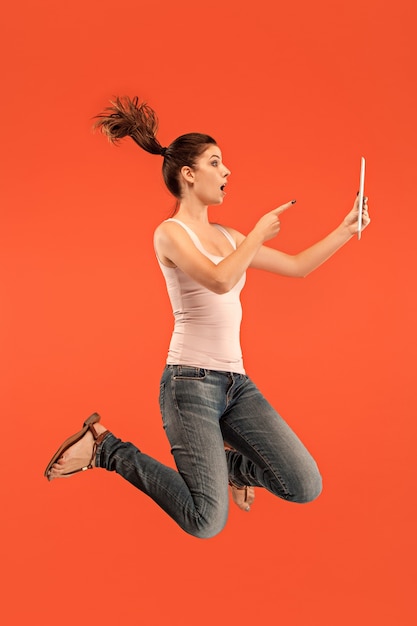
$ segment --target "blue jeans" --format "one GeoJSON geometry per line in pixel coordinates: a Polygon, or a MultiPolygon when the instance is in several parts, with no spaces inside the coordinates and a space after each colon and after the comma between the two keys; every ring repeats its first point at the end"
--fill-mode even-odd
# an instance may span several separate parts
{"type": "Polygon", "coordinates": [[[315,499],[321,491],[321,478],[315,461],[294,433],[266,400],[253,383],[246,375],[179,365],[167,365],[162,375],[160,389],[160,404],[164,427],[178,471],[172,469],[143,453],[131,443],[122,441],[109,434],[97,449],[96,466],[116,472],[150,497],[176,521],[183,530],[197,537],[208,538],[220,533],[226,522],[228,511],[228,481],[237,486],[263,487],[279,497],[292,502],[304,503],[315,499]],[[224,440],[236,450],[224,452],[224,440]]]}

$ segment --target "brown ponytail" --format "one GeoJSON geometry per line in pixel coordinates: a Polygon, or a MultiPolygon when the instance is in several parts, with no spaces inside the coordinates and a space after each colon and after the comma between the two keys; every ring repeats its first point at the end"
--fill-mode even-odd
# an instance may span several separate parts
{"type": "Polygon", "coordinates": [[[98,115],[94,128],[99,129],[102,133],[108,137],[109,141],[115,144],[119,142],[122,138],[129,136],[143,149],[152,154],[163,154],[163,149],[156,137],[158,126],[158,120],[154,111],[145,102],[139,103],[138,98],[118,97],[111,102],[112,106],[105,109],[102,114],[98,115]]]}

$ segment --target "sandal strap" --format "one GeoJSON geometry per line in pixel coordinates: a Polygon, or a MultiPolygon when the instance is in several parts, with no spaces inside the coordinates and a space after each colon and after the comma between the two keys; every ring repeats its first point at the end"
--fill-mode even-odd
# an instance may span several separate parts
{"type": "Polygon", "coordinates": [[[94,438],[94,442],[93,446],[92,453],[89,463],[85,466],[65,473],[65,476],[68,476],[77,473],[85,471],[90,469],[94,469],[93,462],[96,455],[97,448],[110,433],[111,432],[107,430],[98,435],[91,423],[89,428],[92,432],[94,438]]]}
{"type": "Polygon", "coordinates": [[[90,428],[93,432],[92,433],[94,438],[94,442],[91,459],[89,464],[86,469],[93,469],[93,465],[92,464],[95,457],[96,456],[97,448],[110,433],[110,431],[106,430],[99,435],[98,436],[95,430],[91,424],[90,428]]]}

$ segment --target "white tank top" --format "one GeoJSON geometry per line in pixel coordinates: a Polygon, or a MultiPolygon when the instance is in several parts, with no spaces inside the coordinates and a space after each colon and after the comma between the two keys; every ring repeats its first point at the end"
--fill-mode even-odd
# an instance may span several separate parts
{"type": "MultiPolygon", "coordinates": [[[[175,320],[175,324],[168,352],[167,364],[196,366],[201,368],[245,374],[240,343],[240,326],[242,315],[240,293],[245,283],[245,273],[231,291],[224,294],[216,294],[200,284],[176,267],[165,266],[158,260],[161,270],[165,278],[175,320]]],[[[199,251],[217,265],[223,258],[209,253],[205,250],[196,234],[183,222],[172,218],[165,221],[174,221],[184,228],[199,251]]],[[[235,250],[236,246],[230,234],[220,225],[214,224],[230,242],[235,250]]]]}

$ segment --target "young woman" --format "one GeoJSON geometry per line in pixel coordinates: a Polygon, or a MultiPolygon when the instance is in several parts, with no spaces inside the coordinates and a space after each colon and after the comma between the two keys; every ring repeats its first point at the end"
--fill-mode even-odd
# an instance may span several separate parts
{"type": "MultiPolygon", "coordinates": [[[[118,99],[98,117],[97,127],[114,143],[128,135],[144,150],[163,157],[162,171],[166,185],[177,201],[177,213],[157,227],[154,237],[156,256],[165,279],[175,318],[175,325],[160,388],[160,406],[164,424],[178,472],[143,453],[131,443],[121,441],[99,424],[99,414],[88,417],[81,430],[62,444],[44,471],[48,479],[67,477],[79,471],[99,467],[116,472],[150,497],[176,521],[183,530],[197,537],[206,538],[216,535],[225,526],[228,510],[228,483],[241,490],[240,506],[246,508],[247,487],[264,487],[273,494],[290,502],[305,503],[314,500],[321,492],[321,478],[315,461],[295,434],[267,401],[245,373],[239,340],[241,316],[240,292],[244,285],[246,271],[250,266],[285,276],[304,277],[324,262],[357,233],[359,209],[357,198],[352,209],[339,226],[324,239],[296,255],[289,255],[263,245],[280,231],[280,214],[296,201],[289,202],[265,214],[246,237],[233,228],[210,223],[207,207],[223,203],[230,172],[214,139],[207,135],[192,133],[180,136],[164,148],[156,138],[158,121],[152,109],[137,99],[118,99]]],[[[361,212],[363,229],[370,223],[366,198],[361,212]]]]}

